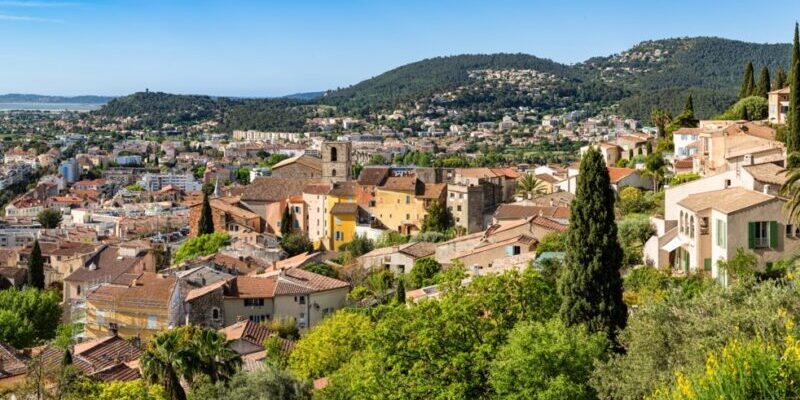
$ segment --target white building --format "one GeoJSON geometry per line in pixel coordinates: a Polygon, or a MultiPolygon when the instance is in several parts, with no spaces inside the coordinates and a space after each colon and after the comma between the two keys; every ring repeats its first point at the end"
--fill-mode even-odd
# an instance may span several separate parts
{"type": "Polygon", "coordinates": [[[160,190],[164,187],[170,185],[185,192],[196,192],[202,190],[202,184],[194,178],[194,176],[190,174],[175,174],[171,173],[165,174],[160,174],[146,173],[139,182],[140,185],[148,191],[156,191],[160,190]]]}

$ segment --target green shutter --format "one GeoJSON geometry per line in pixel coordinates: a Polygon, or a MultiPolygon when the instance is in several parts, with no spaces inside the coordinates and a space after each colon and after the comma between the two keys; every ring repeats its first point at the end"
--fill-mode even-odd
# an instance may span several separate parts
{"type": "Polygon", "coordinates": [[[748,248],[750,249],[754,249],[755,247],[755,233],[756,227],[755,222],[748,222],[748,248]]]}
{"type": "Polygon", "coordinates": [[[770,221],[769,224],[769,230],[770,228],[769,235],[769,244],[770,248],[775,249],[778,247],[778,225],[777,221],[770,221]]]}
{"type": "Polygon", "coordinates": [[[704,270],[707,271],[711,271],[712,269],[712,262],[711,258],[705,258],[704,261],[704,270]]]}

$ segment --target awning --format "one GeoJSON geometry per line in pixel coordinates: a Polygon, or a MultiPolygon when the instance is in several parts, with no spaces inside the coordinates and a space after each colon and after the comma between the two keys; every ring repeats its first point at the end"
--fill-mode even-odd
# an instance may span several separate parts
{"type": "Polygon", "coordinates": [[[661,247],[661,249],[668,252],[668,253],[673,251],[679,247],[683,244],[682,240],[677,236],[671,240],[665,245],[661,247]]]}

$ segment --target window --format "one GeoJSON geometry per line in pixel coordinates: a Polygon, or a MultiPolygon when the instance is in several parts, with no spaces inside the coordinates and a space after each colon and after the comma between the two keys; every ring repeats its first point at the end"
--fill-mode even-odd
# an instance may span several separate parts
{"type": "Polygon", "coordinates": [[[410,221],[410,214],[406,214],[405,219],[408,221],[410,221]]]}
{"type": "Polygon", "coordinates": [[[787,224],[785,228],[785,235],[786,237],[790,237],[794,236],[795,230],[793,224],[787,224]]]}
{"type": "Polygon", "coordinates": [[[679,232],[681,233],[685,233],[684,230],[684,213],[681,209],[678,223],[679,221],[679,232]]]}
{"type": "Polygon", "coordinates": [[[147,328],[148,329],[153,329],[153,330],[158,328],[157,320],[157,316],[155,315],[148,315],[147,328]]]}
{"type": "Polygon", "coordinates": [[[244,306],[249,307],[260,307],[264,306],[264,299],[262,298],[255,298],[251,299],[244,299],[244,306]]]}
{"type": "MultiPolygon", "coordinates": [[[[330,161],[335,162],[337,161],[338,156],[337,152],[337,148],[333,147],[330,151],[330,161]]],[[[334,176],[336,175],[334,174],[333,174],[334,176]]]]}
{"type": "Polygon", "coordinates": [[[295,228],[299,229],[300,228],[299,221],[295,220],[293,222],[294,229],[295,228]]]}
{"type": "Polygon", "coordinates": [[[689,229],[690,237],[693,238],[695,237],[695,225],[694,216],[691,216],[690,219],[689,225],[689,229]]]}
{"type": "Polygon", "coordinates": [[[331,174],[331,176],[335,177],[336,175],[337,174],[335,169],[332,169],[331,174]]]}
{"type": "Polygon", "coordinates": [[[264,322],[269,320],[269,316],[268,314],[265,314],[261,315],[250,315],[248,318],[250,321],[257,322],[257,323],[264,322]]]}
{"type": "Polygon", "coordinates": [[[716,219],[716,228],[715,226],[716,234],[716,245],[720,247],[727,248],[727,222],[720,219],[716,219]]]}
{"type": "Polygon", "coordinates": [[[405,201],[406,204],[410,204],[410,196],[406,196],[405,201]]]}
{"type": "Polygon", "coordinates": [[[753,223],[754,229],[753,233],[754,243],[754,248],[764,248],[769,247],[770,243],[769,238],[769,221],[759,221],[753,223]]]}
{"type": "Polygon", "coordinates": [[[369,203],[369,207],[375,207],[376,205],[376,204],[374,200],[370,200],[369,203]]]}
{"type": "Polygon", "coordinates": [[[105,311],[100,309],[97,309],[95,315],[96,320],[97,324],[101,325],[105,325],[106,322],[105,317],[105,311]]]}
{"type": "Polygon", "coordinates": [[[454,192],[450,192],[449,196],[450,198],[454,198],[455,197],[455,193],[454,192]]]}
{"type": "Polygon", "coordinates": [[[297,302],[302,305],[306,303],[306,297],[304,296],[298,296],[296,299],[297,302]]]}
{"type": "Polygon", "coordinates": [[[219,308],[215,307],[213,307],[212,310],[212,319],[215,320],[219,319],[220,315],[220,311],[219,308]]]}
{"type": "Polygon", "coordinates": [[[333,217],[335,218],[335,224],[337,225],[341,225],[341,219],[337,216],[333,217]]]}
{"type": "Polygon", "coordinates": [[[76,288],[76,292],[79,297],[81,294],[81,287],[79,284],[76,288]]]}
{"type": "Polygon", "coordinates": [[[294,206],[294,212],[296,213],[300,213],[300,207],[298,206],[294,206]]]}
{"type": "Polygon", "coordinates": [[[462,211],[462,209],[461,205],[458,205],[457,207],[457,211],[460,211],[458,212],[462,211]]]}
{"type": "Polygon", "coordinates": [[[339,241],[342,240],[343,240],[343,235],[341,231],[336,231],[335,234],[335,240],[339,241]]]}

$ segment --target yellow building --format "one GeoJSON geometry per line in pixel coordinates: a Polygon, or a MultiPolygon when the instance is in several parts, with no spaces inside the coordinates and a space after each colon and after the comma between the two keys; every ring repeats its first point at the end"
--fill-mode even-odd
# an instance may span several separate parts
{"type": "Polygon", "coordinates": [[[389,229],[406,234],[411,234],[420,230],[428,208],[432,201],[438,201],[444,205],[446,184],[424,184],[414,176],[397,176],[387,178],[384,184],[376,188],[374,215],[381,223],[389,229]]]}
{"type": "Polygon", "coordinates": [[[356,227],[356,221],[358,213],[358,207],[354,200],[355,188],[355,182],[340,182],[333,184],[326,197],[325,205],[324,242],[325,246],[330,250],[338,251],[341,244],[348,243],[355,237],[356,227]]]}
{"type": "Polygon", "coordinates": [[[86,295],[86,310],[85,333],[89,338],[105,337],[116,331],[119,336],[125,338],[138,337],[146,341],[158,332],[180,323],[177,316],[181,305],[179,289],[175,277],[148,272],[144,272],[131,277],[127,284],[104,284],[86,295]]]}

